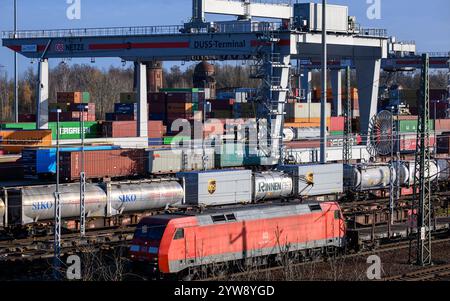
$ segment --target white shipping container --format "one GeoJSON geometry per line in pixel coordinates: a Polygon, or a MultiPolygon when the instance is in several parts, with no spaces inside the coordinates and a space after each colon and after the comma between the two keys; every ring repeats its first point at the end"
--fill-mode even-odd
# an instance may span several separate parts
{"type": "Polygon", "coordinates": [[[202,148],[197,148],[193,149],[184,149],[183,151],[185,163],[184,161],[183,171],[202,170],[203,168],[203,156],[205,153],[206,159],[205,161],[206,165],[206,169],[215,169],[215,150],[212,148],[205,148],[204,153],[202,148]]]}
{"type": "MultiPolygon", "coordinates": [[[[285,107],[286,114],[286,118],[298,118],[296,119],[305,118],[321,118],[321,103],[288,103],[285,107]]],[[[326,114],[327,118],[331,116],[331,103],[327,103],[326,108],[326,114]]]]}
{"type": "MultiPolygon", "coordinates": [[[[309,31],[322,31],[322,4],[310,3],[299,3],[294,5],[294,19],[297,24],[303,24],[303,22],[306,22],[306,26],[309,31]]],[[[344,6],[327,4],[327,21],[327,31],[332,32],[347,33],[349,26],[349,18],[348,7],[344,6]]]]}
{"type": "Polygon", "coordinates": [[[252,172],[249,170],[223,170],[219,171],[206,171],[186,172],[178,173],[177,177],[185,180],[185,204],[196,205],[217,206],[230,204],[249,203],[252,201],[252,172]]]}
{"type": "Polygon", "coordinates": [[[148,160],[148,167],[147,171],[151,174],[172,173],[176,173],[182,171],[183,162],[182,157],[182,149],[160,149],[156,150],[147,150],[148,160]]]}
{"type": "Polygon", "coordinates": [[[343,192],[343,164],[312,164],[308,165],[288,165],[280,166],[279,169],[295,177],[294,186],[294,192],[298,195],[307,197],[341,193],[343,192]]]}

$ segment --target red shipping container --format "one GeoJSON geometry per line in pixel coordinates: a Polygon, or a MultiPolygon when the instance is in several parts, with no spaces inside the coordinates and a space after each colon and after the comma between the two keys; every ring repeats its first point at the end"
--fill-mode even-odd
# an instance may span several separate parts
{"type": "Polygon", "coordinates": [[[450,131],[450,119],[440,119],[436,120],[436,131],[439,132],[450,131]]]}
{"type": "Polygon", "coordinates": [[[331,117],[330,128],[329,130],[332,131],[344,131],[344,117],[331,117]]]}
{"type": "MultiPolygon", "coordinates": [[[[401,135],[400,138],[400,150],[403,151],[416,151],[417,142],[416,138],[417,139],[416,135],[401,135]]],[[[430,136],[430,147],[434,147],[435,145],[436,140],[434,136],[430,136]]]]}
{"type": "MultiPolygon", "coordinates": [[[[145,174],[145,149],[120,149],[122,150],[92,151],[85,151],[85,167],[86,177],[89,179],[114,178],[118,178],[136,176],[141,176],[145,174]]],[[[81,152],[65,152],[60,155],[61,163],[60,168],[61,180],[72,182],[80,179],[81,166],[80,162],[81,158],[81,152]]]]}
{"type": "MultiPolygon", "coordinates": [[[[102,136],[105,137],[120,138],[133,137],[137,136],[137,121],[115,121],[111,122],[102,122],[102,136]]],[[[162,121],[148,121],[148,138],[162,138],[164,134],[164,129],[162,121]]]]}
{"type": "Polygon", "coordinates": [[[36,122],[36,115],[34,114],[19,114],[18,118],[19,120],[19,122],[36,122]]]}

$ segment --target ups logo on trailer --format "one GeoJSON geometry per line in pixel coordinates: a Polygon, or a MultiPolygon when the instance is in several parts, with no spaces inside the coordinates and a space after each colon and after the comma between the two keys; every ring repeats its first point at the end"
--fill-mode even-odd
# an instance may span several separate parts
{"type": "Polygon", "coordinates": [[[217,188],[216,180],[209,180],[208,183],[208,191],[211,195],[215,193],[217,188]]]}

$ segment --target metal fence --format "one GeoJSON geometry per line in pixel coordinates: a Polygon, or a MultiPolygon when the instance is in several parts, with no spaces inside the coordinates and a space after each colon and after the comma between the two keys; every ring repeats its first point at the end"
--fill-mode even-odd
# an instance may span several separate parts
{"type": "MultiPolygon", "coordinates": [[[[151,26],[129,27],[96,28],[76,29],[37,30],[17,31],[15,34],[14,31],[8,31],[2,32],[2,38],[6,38],[10,39],[17,38],[56,38],[79,37],[124,36],[148,36],[155,35],[178,34],[182,33],[184,29],[184,25],[170,25],[166,26],[151,26]]],[[[266,31],[270,31],[279,30],[281,27],[281,23],[271,22],[239,22],[212,22],[208,28],[196,29],[190,33],[207,33],[212,31],[222,33],[232,33],[266,31]]]]}

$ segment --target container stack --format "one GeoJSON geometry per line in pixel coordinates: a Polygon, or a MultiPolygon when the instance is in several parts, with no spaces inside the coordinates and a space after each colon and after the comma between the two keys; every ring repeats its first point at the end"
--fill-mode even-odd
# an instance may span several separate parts
{"type": "Polygon", "coordinates": [[[68,122],[75,121],[81,121],[81,117],[85,122],[94,121],[96,120],[95,114],[96,108],[94,103],[90,103],[90,92],[57,92],[57,103],[53,103],[49,105],[49,122],[57,122],[57,113],[53,111],[60,108],[61,112],[59,116],[59,120],[68,122]],[[81,113],[80,105],[87,105],[88,109],[81,113]]]}
{"type": "MultiPolygon", "coordinates": [[[[418,116],[397,116],[397,126],[399,133],[400,144],[400,148],[401,152],[415,152],[417,144],[416,142],[417,138],[418,122],[418,116]]],[[[436,140],[434,135],[430,135],[430,143],[429,141],[431,147],[435,147],[436,140]]],[[[435,128],[434,125],[435,124],[434,120],[430,120],[429,127],[430,132],[433,132],[435,128]]]]}
{"type": "MultiPolygon", "coordinates": [[[[286,106],[286,127],[296,128],[307,127],[320,127],[321,119],[321,103],[287,103],[286,106]]],[[[331,104],[328,103],[326,110],[327,122],[327,126],[330,126],[331,110],[331,104]]]]}
{"type": "MultiPolygon", "coordinates": [[[[190,121],[195,119],[196,112],[201,112],[205,101],[205,95],[203,91],[194,87],[193,89],[163,89],[161,90],[166,96],[166,125],[169,126],[177,119],[186,119],[190,121]]],[[[149,104],[152,106],[152,103],[149,104]]]]}

